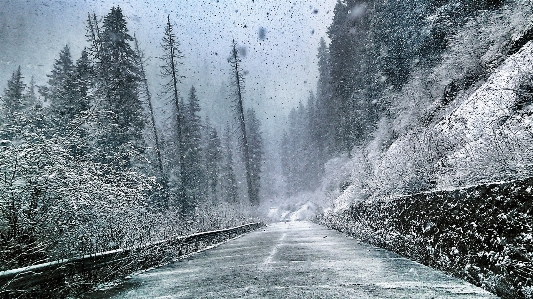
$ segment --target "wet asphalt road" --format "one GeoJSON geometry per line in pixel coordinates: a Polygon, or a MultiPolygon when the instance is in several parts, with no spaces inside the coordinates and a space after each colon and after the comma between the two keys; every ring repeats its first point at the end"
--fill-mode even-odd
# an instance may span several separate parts
{"type": "Polygon", "coordinates": [[[336,232],[309,222],[290,222],[274,224],[183,260],[135,276],[119,287],[96,294],[90,298],[356,298],[360,299],[371,298],[498,298],[472,285],[404,258],[391,252],[362,243],[336,232]]]}

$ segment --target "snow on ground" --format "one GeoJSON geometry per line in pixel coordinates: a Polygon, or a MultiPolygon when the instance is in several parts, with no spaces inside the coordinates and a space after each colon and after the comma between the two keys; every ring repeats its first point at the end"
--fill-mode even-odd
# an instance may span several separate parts
{"type": "Polygon", "coordinates": [[[304,192],[297,195],[263,201],[259,209],[271,222],[286,221],[311,220],[315,219],[315,217],[322,213],[325,206],[328,206],[328,202],[325,199],[326,197],[320,189],[314,192],[304,192]]]}
{"type": "Polygon", "coordinates": [[[289,218],[292,221],[311,220],[316,217],[319,211],[319,207],[315,204],[311,202],[306,202],[305,204],[300,207],[297,211],[290,213],[289,218]]]}
{"type": "Polygon", "coordinates": [[[460,140],[457,147],[447,156],[448,163],[455,172],[450,178],[444,178],[439,184],[441,188],[452,185],[454,181],[462,181],[469,184],[497,180],[508,179],[505,173],[510,173],[511,177],[519,177],[530,172],[532,155],[529,148],[531,141],[531,117],[516,108],[518,97],[522,84],[533,76],[533,42],[529,42],[518,52],[510,57],[492,73],[488,80],[470,95],[467,100],[463,102],[435,126],[435,131],[442,134],[444,138],[460,140]]]}
{"type": "Polygon", "coordinates": [[[303,203],[299,203],[293,204],[289,206],[283,206],[271,207],[267,213],[267,217],[274,221],[291,221],[312,220],[320,213],[322,209],[316,204],[310,201],[303,203]]]}

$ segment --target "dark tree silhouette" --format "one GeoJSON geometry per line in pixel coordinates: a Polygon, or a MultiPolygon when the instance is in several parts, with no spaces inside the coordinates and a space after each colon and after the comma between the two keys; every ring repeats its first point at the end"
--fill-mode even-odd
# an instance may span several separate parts
{"type": "Polygon", "coordinates": [[[237,111],[241,137],[241,143],[244,159],[246,174],[247,187],[249,200],[252,205],[259,205],[259,200],[253,190],[252,170],[251,169],[250,160],[249,145],[247,135],[245,118],[243,104],[243,91],[244,83],[243,72],[240,65],[241,61],[238,51],[236,41],[233,39],[231,54],[229,61],[231,65],[233,74],[233,83],[235,90],[235,104],[237,111]]]}

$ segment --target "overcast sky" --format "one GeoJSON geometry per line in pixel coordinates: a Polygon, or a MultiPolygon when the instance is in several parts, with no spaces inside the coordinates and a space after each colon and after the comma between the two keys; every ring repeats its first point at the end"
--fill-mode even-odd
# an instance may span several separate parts
{"type": "MultiPolygon", "coordinates": [[[[107,14],[112,6],[120,6],[127,18],[129,31],[136,34],[149,59],[148,71],[153,95],[157,95],[159,89],[158,72],[160,50],[159,46],[167,16],[170,15],[184,55],[182,70],[186,78],[180,87],[182,96],[186,96],[192,84],[196,86],[205,112],[217,122],[222,121],[227,113],[222,107],[228,106],[227,99],[220,98],[229,79],[229,66],[227,62],[232,38],[248,51],[242,66],[247,72],[246,81],[245,106],[255,108],[269,133],[276,132],[281,118],[293,107],[307,98],[309,90],[315,90],[318,75],[316,57],[320,37],[325,37],[327,28],[331,23],[336,0],[293,1],[287,0],[205,0],[181,0],[167,1],[161,0],[101,1],[81,0],[0,0],[0,86],[3,92],[7,79],[19,64],[26,79],[34,75],[38,84],[44,83],[53,63],[62,47],[68,43],[75,60],[85,45],[85,31],[87,12],[95,12],[99,17],[107,14]]],[[[161,100],[158,106],[164,106],[161,100]]]]}

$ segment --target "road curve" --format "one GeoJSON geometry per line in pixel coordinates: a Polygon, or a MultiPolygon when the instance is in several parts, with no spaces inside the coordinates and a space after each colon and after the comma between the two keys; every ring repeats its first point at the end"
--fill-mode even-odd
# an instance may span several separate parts
{"type": "Polygon", "coordinates": [[[385,250],[374,247],[345,236],[337,232],[309,222],[290,222],[274,224],[188,258],[154,270],[135,276],[119,287],[91,295],[90,298],[359,298],[415,298],[419,299],[430,298],[498,298],[493,295],[468,283],[422,265],[385,250]]]}

